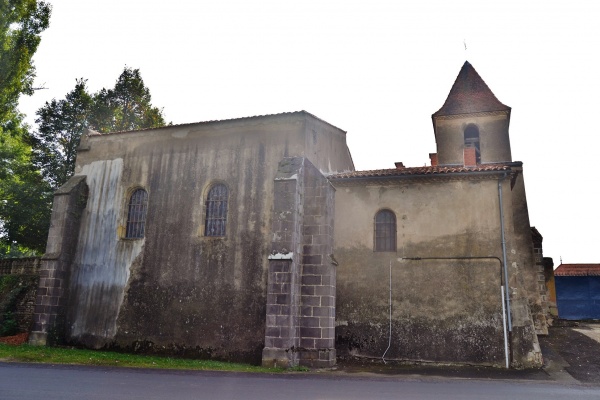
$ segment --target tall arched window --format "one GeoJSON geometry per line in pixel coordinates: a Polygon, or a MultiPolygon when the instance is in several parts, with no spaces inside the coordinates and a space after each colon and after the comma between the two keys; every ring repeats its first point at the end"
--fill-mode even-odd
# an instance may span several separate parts
{"type": "Polygon", "coordinates": [[[144,238],[146,216],[148,199],[147,192],[143,189],[136,189],[131,195],[128,206],[128,212],[125,238],[144,238]]]}
{"type": "Polygon", "coordinates": [[[205,236],[225,236],[226,232],[226,225],[228,206],[228,188],[223,184],[216,184],[209,190],[206,201],[206,211],[205,232],[205,236]]]}
{"type": "Polygon", "coordinates": [[[389,210],[381,210],[375,215],[374,228],[374,251],[379,252],[383,252],[396,251],[396,218],[394,213],[389,210]]]}
{"type": "Polygon", "coordinates": [[[474,147],[476,156],[476,163],[479,164],[481,163],[480,145],[480,141],[479,130],[477,126],[473,124],[469,124],[465,129],[464,134],[464,147],[474,147]]]}

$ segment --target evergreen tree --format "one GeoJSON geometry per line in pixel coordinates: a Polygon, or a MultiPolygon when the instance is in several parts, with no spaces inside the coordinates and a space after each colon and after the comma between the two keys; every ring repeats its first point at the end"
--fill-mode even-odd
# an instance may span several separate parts
{"type": "Polygon", "coordinates": [[[74,89],[66,95],[65,99],[59,100],[53,99],[37,111],[38,132],[30,137],[34,155],[34,164],[40,169],[45,180],[55,189],[65,183],[72,175],[74,171],[77,149],[82,134],[87,127],[92,105],[92,97],[88,94],[85,79],[78,79],[74,89]]]}
{"type": "Polygon", "coordinates": [[[49,101],[37,111],[38,131],[31,135],[30,142],[33,148],[35,165],[41,170],[45,180],[56,190],[73,175],[77,151],[81,135],[86,127],[103,133],[165,126],[162,110],[152,106],[150,92],[143,82],[139,70],[126,67],[112,89],[103,89],[91,96],[87,91],[85,79],[77,79],[75,88],[66,95],[65,99],[49,101]]]}
{"type": "Polygon", "coordinates": [[[113,89],[103,89],[94,95],[94,102],[89,122],[92,128],[104,133],[109,132],[123,131],[164,126],[165,122],[161,109],[152,106],[150,92],[144,83],[139,70],[126,67],[118,79],[113,89]]]}

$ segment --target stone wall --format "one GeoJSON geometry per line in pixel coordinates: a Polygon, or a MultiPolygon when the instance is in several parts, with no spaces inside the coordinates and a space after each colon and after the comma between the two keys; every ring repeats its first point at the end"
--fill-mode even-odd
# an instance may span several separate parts
{"type": "MultiPolygon", "coordinates": [[[[466,363],[505,366],[504,338],[501,288],[504,284],[502,273],[502,246],[499,207],[498,180],[502,175],[492,175],[485,178],[481,175],[468,178],[408,178],[384,183],[380,180],[332,181],[336,187],[336,212],[335,253],[339,263],[337,274],[336,346],[340,355],[380,358],[385,354],[389,359],[466,363]],[[397,247],[396,251],[374,252],[374,216],[381,209],[391,210],[396,215],[397,247]]],[[[511,298],[513,327],[517,330],[511,344],[513,366],[539,366],[539,350],[523,282],[519,277],[532,267],[517,262],[521,248],[515,240],[510,180],[505,178],[501,182],[504,192],[503,204],[510,270],[510,292],[519,297],[511,298]]]]}
{"type": "Polygon", "coordinates": [[[62,341],[64,337],[64,324],[66,312],[70,274],[70,267],[75,254],[79,231],[81,215],[87,204],[87,186],[85,182],[85,176],[74,176],[55,193],[51,218],[50,228],[46,251],[43,257],[39,273],[40,277],[35,303],[33,327],[29,339],[30,344],[41,345],[62,341]]]}
{"type": "Polygon", "coordinates": [[[26,257],[24,258],[0,259],[0,276],[3,275],[21,274],[26,275],[38,275],[41,263],[41,257],[26,257]]]}
{"type": "MultiPolygon", "coordinates": [[[[508,253],[509,263],[509,274],[513,280],[510,286],[514,288],[512,301],[516,309],[515,316],[525,316],[521,319],[513,319],[513,326],[512,337],[522,343],[533,334],[548,335],[548,328],[546,318],[548,309],[544,305],[540,291],[538,267],[535,260],[533,242],[531,232],[524,179],[522,168],[518,168],[520,172],[511,183],[511,189],[503,191],[510,196],[512,212],[507,216],[512,223],[512,231],[508,232],[507,242],[512,251],[508,253]],[[530,326],[529,319],[533,319],[534,327],[530,326]]],[[[542,362],[539,346],[536,339],[536,350],[532,351],[519,346],[514,346],[515,360],[521,360],[520,365],[536,365],[542,362]]]]}
{"type": "Polygon", "coordinates": [[[306,157],[320,171],[329,172],[354,169],[346,143],[345,132],[305,112],[173,126],[147,130],[101,135],[90,133],[83,137],[77,161],[76,174],[85,175],[90,194],[88,206],[83,212],[77,250],[72,262],[67,311],[67,339],[73,343],[94,348],[107,347],[129,350],[260,363],[264,345],[267,286],[275,178],[278,163],[285,157],[306,157]],[[226,185],[228,206],[225,236],[211,236],[205,233],[207,194],[215,184],[226,185]],[[129,195],[139,187],[149,194],[144,238],[124,238],[129,195]]]}
{"type": "Polygon", "coordinates": [[[439,165],[463,165],[464,159],[464,131],[467,125],[472,124],[476,125],[479,131],[481,158],[481,164],[512,161],[509,133],[510,112],[503,111],[462,115],[438,116],[434,118],[434,125],[437,148],[437,154],[439,165]]]}
{"type": "Polygon", "coordinates": [[[308,161],[306,161],[304,179],[304,220],[302,230],[302,272],[300,334],[300,364],[312,367],[330,367],[336,363],[335,338],[336,274],[336,264],[333,247],[335,190],[328,180],[308,161]]]}
{"type": "Polygon", "coordinates": [[[39,270],[41,263],[40,257],[29,257],[27,258],[4,259],[0,260],[0,279],[2,290],[0,293],[0,327],[10,330],[15,330],[11,333],[22,332],[28,332],[31,328],[33,317],[36,292],[39,279],[39,270]],[[9,319],[12,325],[11,329],[6,326],[9,319]]]}
{"type": "Polygon", "coordinates": [[[299,364],[314,367],[331,366],[335,364],[334,330],[335,312],[335,264],[333,254],[333,225],[334,189],[328,181],[306,158],[286,158],[280,163],[274,186],[274,207],[272,221],[272,238],[267,291],[267,308],[265,338],[265,347],[263,351],[263,365],[295,366],[299,364]]]}

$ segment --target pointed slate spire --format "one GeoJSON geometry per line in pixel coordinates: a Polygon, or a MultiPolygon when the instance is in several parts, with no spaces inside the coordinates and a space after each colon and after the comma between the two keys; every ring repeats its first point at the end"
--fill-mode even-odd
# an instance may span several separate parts
{"type": "Polygon", "coordinates": [[[432,117],[495,111],[510,111],[511,108],[505,105],[499,101],[473,67],[468,61],[465,61],[444,104],[432,117]]]}

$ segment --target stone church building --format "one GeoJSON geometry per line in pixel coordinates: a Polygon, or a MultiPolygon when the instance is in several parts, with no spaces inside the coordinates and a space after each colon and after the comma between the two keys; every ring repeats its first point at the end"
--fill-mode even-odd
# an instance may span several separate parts
{"type": "Polygon", "coordinates": [[[337,356],[521,367],[541,366],[541,355],[536,335],[546,333],[542,296],[537,279],[521,162],[512,161],[509,136],[510,108],[499,101],[471,65],[465,62],[443,106],[432,117],[437,153],[430,154],[431,166],[406,168],[401,162],[389,169],[356,172],[343,131],[305,111],[106,134],[89,131],[81,138],[75,174],[55,195],[50,234],[43,263],[30,342],[38,345],[60,341],[95,348],[109,348],[253,362],[266,365],[327,367],[335,364],[337,356]]]}

